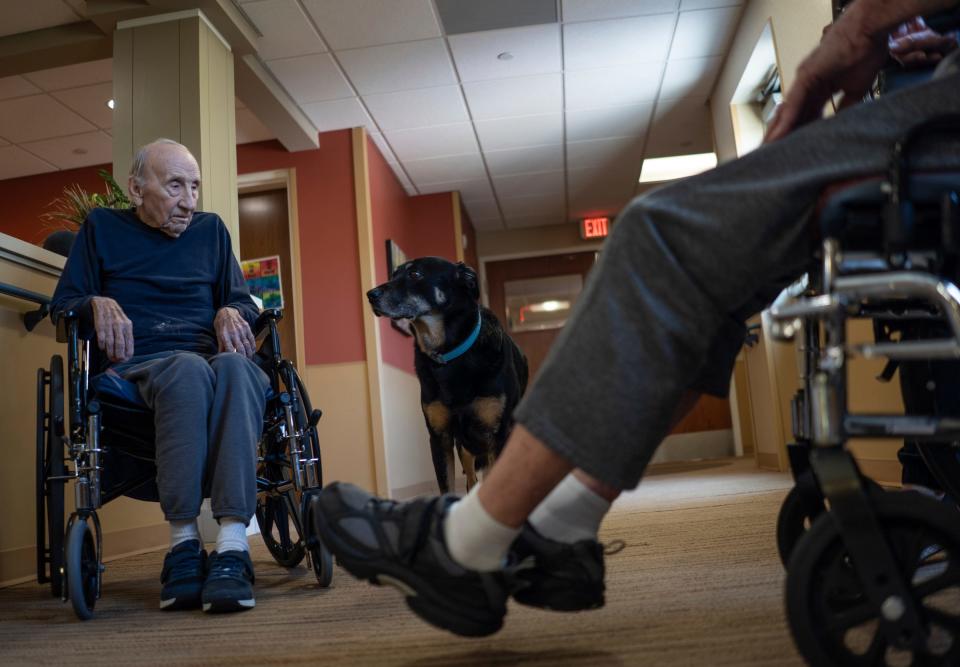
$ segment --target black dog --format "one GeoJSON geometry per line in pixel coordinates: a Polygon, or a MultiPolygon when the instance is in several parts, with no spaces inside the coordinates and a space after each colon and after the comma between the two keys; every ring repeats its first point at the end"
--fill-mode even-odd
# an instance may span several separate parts
{"type": "Polygon", "coordinates": [[[502,450],[512,425],[512,413],[526,387],[528,371],[526,358],[506,333],[492,312],[480,306],[477,274],[469,266],[435,257],[426,257],[407,262],[395,270],[390,281],[368,291],[367,296],[376,315],[410,322],[415,341],[415,370],[421,385],[421,404],[430,436],[431,455],[441,493],[449,492],[454,476],[454,449],[455,445],[467,479],[468,489],[476,483],[476,471],[491,465],[502,450]]]}

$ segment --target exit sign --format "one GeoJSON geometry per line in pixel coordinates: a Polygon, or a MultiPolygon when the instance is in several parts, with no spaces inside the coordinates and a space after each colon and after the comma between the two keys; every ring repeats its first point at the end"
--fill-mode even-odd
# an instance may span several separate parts
{"type": "Polygon", "coordinates": [[[595,218],[586,218],[581,220],[580,228],[581,238],[586,240],[591,239],[598,239],[607,237],[609,230],[609,217],[597,217],[595,218]]]}

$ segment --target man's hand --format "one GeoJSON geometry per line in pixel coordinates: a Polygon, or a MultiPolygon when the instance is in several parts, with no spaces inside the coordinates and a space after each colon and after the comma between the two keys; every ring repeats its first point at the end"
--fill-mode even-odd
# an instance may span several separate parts
{"type": "Polygon", "coordinates": [[[935,65],[946,55],[958,47],[957,39],[951,35],[943,35],[929,28],[922,17],[918,17],[905,23],[892,33],[889,39],[889,50],[892,57],[905,67],[935,65]]]}
{"type": "Polygon", "coordinates": [[[223,307],[217,313],[214,320],[214,327],[218,341],[220,352],[238,352],[250,359],[254,354],[256,349],[256,342],[249,325],[242,317],[236,309],[231,307],[223,307]]]}
{"type": "Polygon", "coordinates": [[[886,60],[888,52],[887,39],[879,39],[867,33],[857,15],[852,11],[845,14],[823,34],[821,44],[799,65],[796,77],[768,130],[765,143],[776,141],[802,125],[820,118],[825,105],[837,91],[843,93],[842,108],[859,101],[869,89],[877,73],[886,60]]]}
{"type": "Polygon", "coordinates": [[[125,362],[133,356],[134,348],[134,341],[132,323],[115,300],[108,297],[95,296],[90,299],[98,345],[111,362],[125,362]]]}

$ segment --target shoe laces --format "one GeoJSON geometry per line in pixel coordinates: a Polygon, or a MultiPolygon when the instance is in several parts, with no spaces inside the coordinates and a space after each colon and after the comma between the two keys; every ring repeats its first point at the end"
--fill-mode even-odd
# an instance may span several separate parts
{"type": "Polygon", "coordinates": [[[198,576],[203,557],[201,551],[184,550],[177,553],[172,557],[166,559],[164,570],[162,575],[163,581],[174,581],[191,577],[198,576]]]}
{"type": "Polygon", "coordinates": [[[222,553],[218,553],[211,561],[208,574],[208,579],[234,579],[243,578],[244,573],[247,569],[247,564],[243,558],[229,551],[222,553]]]}
{"type": "Polygon", "coordinates": [[[416,501],[400,502],[392,500],[375,498],[370,501],[374,506],[373,514],[379,516],[383,519],[394,522],[399,527],[396,548],[398,556],[404,564],[411,566],[416,558],[430,538],[433,517],[436,503],[442,501],[444,497],[439,497],[424,501],[416,501]],[[411,523],[416,527],[410,533],[408,527],[411,523]],[[413,520],[409,518],[412,514],[413,520]]]}

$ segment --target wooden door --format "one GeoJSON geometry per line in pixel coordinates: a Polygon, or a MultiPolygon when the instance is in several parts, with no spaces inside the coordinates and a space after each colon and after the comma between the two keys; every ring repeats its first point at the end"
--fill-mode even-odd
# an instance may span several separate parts
{"type": "Polygon", "coordinates": [[[280,257],[281,281],[284,305],[284,316],[279,324],[282,354],[287,359],[296,362],[296,335],[294,315],[295,306],[292,291],[292,272],[290,248],[290,231],[286,188],[239,195],[239,214],[241,258],[245,260],[276,255],[280,257]]]}
{"type": "MultiPolygon", "coordinates": [[[[582,252],[568,254],[490,262],[486,263],[486,271],[490,308],[505,326],[507,322],[504,284],[509,281],[580,273],[584,280],[595,262],[596,252],[582,252]]],[[[672,434],[730,429],[732,425],[729,401],[705,395],[675,428],[672,434]]],[[[542,331],[509,333],[528,359],[531,384],[561,329],[551,329],[542,331]]]]}

